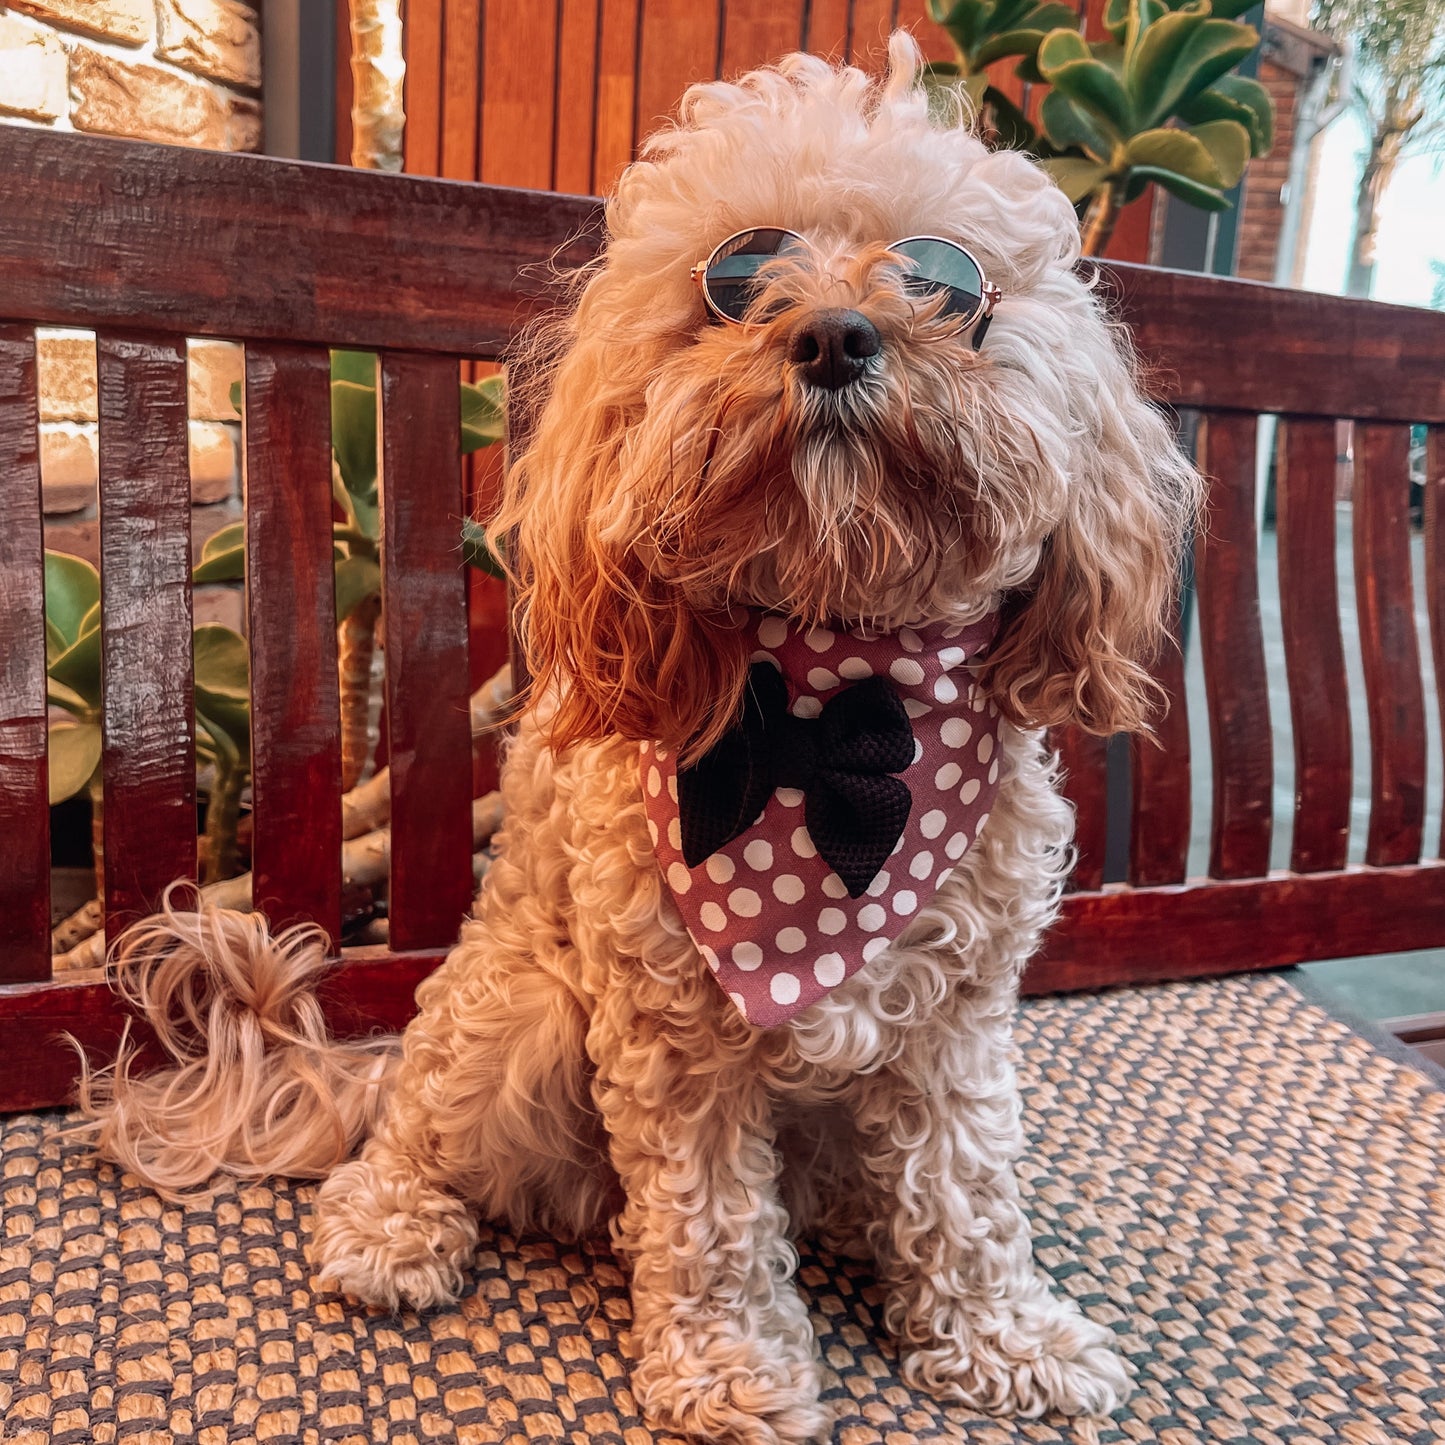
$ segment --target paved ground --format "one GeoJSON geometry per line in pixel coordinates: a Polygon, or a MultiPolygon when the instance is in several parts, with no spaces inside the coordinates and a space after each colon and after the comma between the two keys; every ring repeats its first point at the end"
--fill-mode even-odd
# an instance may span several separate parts
{"type": "MultiPolygon", "coordinates": [[[[1424,953],[1390,955],[1366,960],[1336,960],[1309,965],[1313,979],[1353,1012],[1374,1019],[1445,1009],[1445,948],[1424,953]]],[[[1288,866],[1293,808],[1293,752],[1277,585],[1276,534],[1271,526],[1260,537],[1260,569],[1263,630],[1269,679],[1275,767],[1275,802],[1272,865],[1288,866]]],[[[1350,697],[1355,776],[1350,861],[1362,861],[1369,811],[1370,777],[1367,722],[1360,659],[1351,556],[1351,519],[1348,507],[1338,509],[1337,570],[1350,697]]],[[[1195,761],[1190,874],[1203,874],[1207,864],[1212,789],[1202,671],[1197,647],[1190,647],[1186,661],[1192,751],[1195,761]]],[[[1440,852],[1442,780],[1441,740],[1424,600],[1422,548],[1418,534],[1413,540],[1413,566],[1429,740],[1425,852],[1432,857],[1440,852]]]]}

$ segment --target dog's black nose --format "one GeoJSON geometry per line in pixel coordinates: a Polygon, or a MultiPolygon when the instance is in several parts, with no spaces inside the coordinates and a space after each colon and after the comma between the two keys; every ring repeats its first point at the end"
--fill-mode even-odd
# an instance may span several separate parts
{"type": "Polygon", "coordinates": [[[863,373],[867,359],[879,353],[882,344],[878,331],[864,315],[854,309],[830,308],[813,312],[800,323],[793,333],[789,359],[798,366],[804,379],[811,385],[837,390],[857,380],[863,373]]]}

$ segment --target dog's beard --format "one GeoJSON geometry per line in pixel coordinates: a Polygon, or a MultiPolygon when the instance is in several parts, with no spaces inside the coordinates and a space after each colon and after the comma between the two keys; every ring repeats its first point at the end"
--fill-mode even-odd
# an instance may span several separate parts
{"type": "Polygon", "coordinates": [[[834,391],[804,386],[757,341],[722,372],[677,366],[653,389],[646,418],[633,430],[624,459],[625,499],[612,525],[633,528],[649,566],[705,611],[741,605],[782,609],[802,622],[859,624],[882,630],[956,614],[1026,576],[1058,501],[1059,481],[1030,430],[990,403],[990,389],[977,354],[957,346],[920,346],[908,366],[877,364],[853,385],[834,391]]]}

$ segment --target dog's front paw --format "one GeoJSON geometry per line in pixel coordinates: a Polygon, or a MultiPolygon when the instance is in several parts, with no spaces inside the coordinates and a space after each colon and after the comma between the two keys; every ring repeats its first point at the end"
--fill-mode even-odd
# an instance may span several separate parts
{"type": "Polygon", "coordinates": [[[908,1382],[943,1399],[959,1402],[989,1413],[1034,1417],[1052,1412],[1073,1416],[1107,1416],[1119,1408],[1131,1391],[1128,1366],[1116,1350],[1113,1332],[1083,1317],[1072,1307],[1050,1300],[1039,1316],[1020,1315],[1004,1329],[975,1330],[967,1345],[953,1339],[915,1349],[904,1357],[903,1374],[908,1382]]]}
{"type": "Polygon", "coordinates": [[[643,1356],[633,1373],[633,1384],[650,1424],[657,1428],[728,1445],[802,1445],[820,1438],[827,1415],[818,1402],[820,1383],[815,1360],[772,1339],[743,1337],[727,1327],[670,1325],[641,1341],[643,1356]]]}
{"type": "Polygon", "coordinates": [[[463,1202],[425,1182],[413,1170],[389,1169],[364,1157],[335,1169],[318,1191],[311,1256],[318,1278],[346,1294],[394,1310],[406,1306],[422,1309],[453,1301],[461,1291],[466,1271],[475,1254],[478,1237],[477,1224],[463,1202]]]}

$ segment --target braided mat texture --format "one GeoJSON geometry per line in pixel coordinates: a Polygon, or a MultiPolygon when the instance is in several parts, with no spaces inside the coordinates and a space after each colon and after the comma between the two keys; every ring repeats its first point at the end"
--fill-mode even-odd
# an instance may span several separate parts
{"type": "MultiPolygon", "coordinates": [[[[1362,1445],[1445,1440],[1445,1095],[1422,1074],[1383,1055],[1272,976],[1028,1002],[1018,1029],[1031,1146],[1021,1169],[1041,1263],[1090,1315],[1111,1325],[1137,1370],[1137,1393],[1112,1421],[995,1421],[936,1403],[899,1382],[893,1349],[878,1327],[879,1292],[864,1269],[805,1250],[800,1275],[818,1330],[838,1445],[906,1445],[910,1442],[1341,1441],[1362,1445]]],[[[420,1317],[372,1313],[312,1288],[305,1254],[310,1188],[221,1185],[198,1206],[173,1207],[56,1134],[62,1115],[0,1120],[0,1440],[32,1442],[489,1442],[554,1441],[652,1445],[629,1388],[626,1280],[602,1241],[583,1248],[485,1233],[470,1292],[458,1307],[420,1317]]]]}

